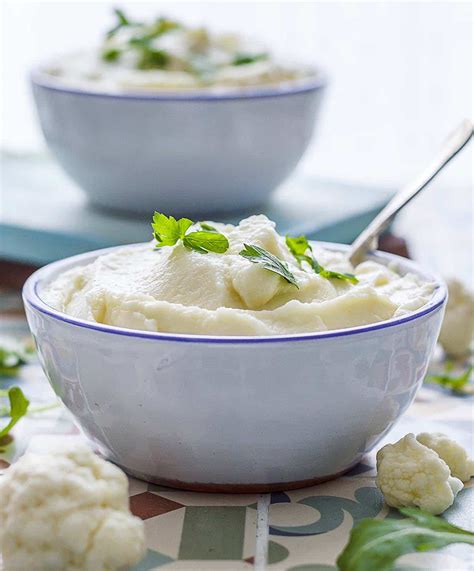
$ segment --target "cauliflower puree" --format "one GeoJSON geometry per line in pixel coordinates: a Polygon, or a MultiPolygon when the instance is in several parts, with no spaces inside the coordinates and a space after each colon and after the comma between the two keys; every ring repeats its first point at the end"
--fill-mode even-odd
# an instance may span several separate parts
{"type": "Polygon", "coordinates": [[[273,84],[304,79],[314,75],[315,70],[279,63],[261,43],[236,34],[222,33],[212,33],[205,28],[189,27],[180,22],[162,17],[146,22],[136,21],[116,9],[117,24],[108,32],[99,48],[59,58],[45,69],[48,74],[58,77],[62,82],[72,86],[91,87],[97,90],[182,90],[214,87],[221,88],[230,87],[241,88],[273,84]]]}
{"type": "Polygon", "coordinates": [[[229,239],[229,249],[224,253],[201,253],[186,249],[181,243],[156,250],[152,244],[127,246],[99,257],[92,264],[71,269],[55,279],[42,294],[42,298],[53,307],[77,318],[120,327],[159,332],[222,335],[269,335],[314,332],[365,325],[406,314],[426,304],[433,292],[434,284],[423,282],[413,274],[399,275],[392,269],[373,261],[366,261],[354,268],[342,253],[314,247],[314,255],[322,266],[334,271],[355,273],[359,281],[355,284],[343,279],[327,279],[304,265],[300,267],[285,243],[285,239],[276,232],[275,223],[260,214],[243,220],[237,226],[212,224],[229,239]],[[245,243],[259,246],[285,262],[297,280],[298,288],[280,276],[238,255],[245,243]]]}

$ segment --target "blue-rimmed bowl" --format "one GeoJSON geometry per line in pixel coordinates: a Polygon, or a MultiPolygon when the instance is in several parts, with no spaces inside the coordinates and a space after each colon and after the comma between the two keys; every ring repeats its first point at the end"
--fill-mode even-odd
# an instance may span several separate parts
{"type": "MultiPolygon", "coordinates": [[[[41,298],[42,289],[60,273],[77,266],[91,263],[98,255],[109,252],[114,248],[76,256],[42,267],[27,280],[23,294],[28,321],[38,349],[40,361],[53,388],[87,434],[108,458],[132,475],[169,486],[189,489],[240,492],[288,489],[320,482],[345,472],[375,446],[412,402],[423,378],[440,329],[447,293],[444,283],[409,260],[378,252],[373,258],[385,264],[395,263],[401,273],[412,272],[437,285],[432,298],[425,306],[405,316],[367,326],[310,334],[258,337],[230,337],[156,333],[131,330],[75,319],[48,306],[41,298]]],[[[343,245],[325,244],[331,249],[347,250],[343,245]]]]}
{"type": "Polygon", "coordinates": [[[306,78],[270,86],[251,88],[207,90],[104,92],[70,86],[40,69],[35,69],[31,76],[34,96],[42,129],[50,149],[64,169],[84,191],[91,203],[109,209],[146,214],[155,209],[173,214],[201,215],[229,211],[248,210],[265,202],[276,187],[293,171],[310,142],[326,82],[322,73],[315,71],[306,78]]]}

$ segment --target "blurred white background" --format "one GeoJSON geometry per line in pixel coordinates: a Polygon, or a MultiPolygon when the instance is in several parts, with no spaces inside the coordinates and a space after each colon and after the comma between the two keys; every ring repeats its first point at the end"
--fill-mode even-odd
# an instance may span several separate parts
{"type": "MultiPolygon", "coordinates": [[[[203,24],[219,30],[234,30],[263,39],[277,52],[287,57],[314,61],[326,70],[330,79],[317,136],[301,167],[311,174],[359,183],[383,186],[395,186],[408,180],[431,156],[448,132],[464,117],[472,117],[472,28],[472,2],[250,2],[77,2],[28,2],[7,0],[2,2],[2,90],[1,118],[3,127],[1,144],[4,149],[23,151],[39,150],[43,147],[29,91],[27,72],[33,64],[53,55],[95,45],[112,23],[111,7],[119,4],[137,18],[165,14],[192,24],[203,24]]],[[[418,200],[425,213],[441,198],[462,217],[472,232],[472,149],[468,149],[441,177],[434,189],[418,200]]],[[[418,228],[417,234],[426,241],[434,232],[429,219],[425,230],[418,228]]],[[[472,260],[472,234],[464,234],[463,245],[472,260]]],[[[443,207],[438,209],[442,217],[446,214],[443,207]]],[[[410,216],[403,221],[412,224],[410,216]]]]}
{"type": "MultiPolygon", "coordinates": [[[[305,167],[321,175],[380,184],[393,184],[405,180],[459,120],[472,115],[472,4],[467,2],[180,2],[31,2],[3,1],[2,36],[2,103],[3,147],[19,149],[35,149],[42,144],[29,92],[27,72],[34,63],[57,54],[95,45],[113,21],[110,8],[118,4],[138,18],[164,13],[192,24],[204,24],[217,29],[235,30],[264,39],[276,52],[288,57],[311,60],[321,65],[330,76],[330,84],[322,113],[318,135],[305,161],[305,167]]],[[[464,159],[464,168],[456,168],[452,178],[465,183],[469,160],[464,159]]]]}

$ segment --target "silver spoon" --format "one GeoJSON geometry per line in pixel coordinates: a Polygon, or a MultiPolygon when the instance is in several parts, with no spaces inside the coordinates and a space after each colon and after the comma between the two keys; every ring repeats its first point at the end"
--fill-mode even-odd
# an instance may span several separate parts
{"type": "Polygon", "coordinates": [[[399,190],[385,207],[361,233],[353,242],[349,255],[349,260],[355,266],[364,259],[368,251],[377,248],[379,235],[386,229],[400,210],[428,185],[437,175],[468,142],[473,135],[473,125],[471,121],[465,119],[447,140],[433,161],[409,184],[399,190]]]}

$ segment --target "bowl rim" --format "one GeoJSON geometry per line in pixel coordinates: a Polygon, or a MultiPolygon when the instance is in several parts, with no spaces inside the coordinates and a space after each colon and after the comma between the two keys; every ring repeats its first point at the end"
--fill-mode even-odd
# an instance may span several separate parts
{"type": "MultiPolygon", "coordinates": [[[[127,246],[140,247],[147,243],[141,243],[111,247],[76,255],[48,264],[37,270],[28,278],[23,287],[22,293],[24,304],[43,314],[66,324],[110,334],[161,341],[167,341],[191,343],[226,344],[246,345],[253,344],[310,341],[323,340],[333,338],[342,338],[354,335],[379,331],[402,325],[421,318],[442,308],[447,299],[447,287],[444,281],[435,273],[421,269],[415,262],[394,254],[377,251],[370,254],[369,259],[381,261],[386,265],[394,262],[399,265],[404,273],[412,272],[420,276],[426,281],[435,283],[435,289],[429,302],[418,309],[405,315],[380,322],[348,328],[315,332],[257,336],[245,336],[241,335],[229,336],[157,332],[125,328],[93,322],[73,317],[50,306],[41,299],[38,289],[43,282],[48,282],[62,272],[78,265],[84,265],[99,256],[127,246]]],[[[309,241],[314,245],[338,251],[347,251],[350,246],[331,242],[319,242],[309,241]]]]}
{"type": "Polygon", "coordinates": [[[327,87],[327,75],[319,66],[313,68],[313,73],[305,77],[268,85],[239,87],[225,87],[210,89],[177,89],[161,90],[133,89],[121,91],[113,90],[97,90],[68,85],[56,77],[45,72],[40,64],[30,69],[29,78],[33,86],[37,86],[48,90],[80,96],[124,100],[147,101],[173,101],[202,102],[248,100],[266,98],[272,98],[316,91],[327,87]]]}

